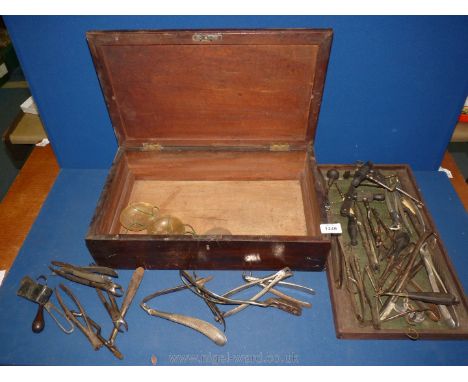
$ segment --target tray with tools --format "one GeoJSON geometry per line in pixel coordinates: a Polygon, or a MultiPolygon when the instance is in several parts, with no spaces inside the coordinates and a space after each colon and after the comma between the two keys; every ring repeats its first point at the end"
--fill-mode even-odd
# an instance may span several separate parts
{"type": "Polygon", "coordinates": [[[328,223],[339,223],[342,232],[331,234],[332,249],[327,265],[327,272],[337,337],[359,339],[446,339],[468,338],[468,317],[467,300],[454,268],[421,196],[410,168],[405,165],[377,165],[367,162],[354,165],[320,165],[319,170],[324,182],[327,197],[326,204],[328,223]]]}

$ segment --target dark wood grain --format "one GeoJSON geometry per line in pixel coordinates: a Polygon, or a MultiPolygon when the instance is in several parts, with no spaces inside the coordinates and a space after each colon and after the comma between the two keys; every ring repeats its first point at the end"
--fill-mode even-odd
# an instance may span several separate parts
{"type": "Polygon", "coordinates": [[[287,266],[294,270],[315,271],[323,270],[329,249],[329,243],[318,238],[286,237],[229,236],[221,237],[213,237],[201,236],[194,238],[179,236],[160,237],[137,235],[104,235],[99,237],[87,238],[86,243],[96,262],[101,265],[122,269],[134,269],[140,266],[146,269],[193,269],[276,270],[287,266]]]}
{"type": "Polygon", "coordinates": [[[314,138],[330,50],[332,31],[328,29],[275,29],[277,30],[97,31],[87,33],[90,50],[119,145],[119,151],[99,201],[86,240],[89,249],[98,264],[121,268],[144,266],[148,269],[277,269],[284,266],[304,270],[323,270],[331,242],[319,233],[320,209],[315,181],[314,161],[309,161],[309,151],[314,138]],[[119,235],[118,216],[128,201],[134,185],[145,180],[186,181],[251,181],[296,180],[301,183],[303,208],[298,214],[306,217],[307,234],[303,236],[225,236],[216,238],[175,236],[165,238],[147,235],[119,235]],[[271,152],[273,144],[286,144],[286,152],[271,152]]]}
{"type": "Polygon", "coordinates": [[[244,146],[282,142],[303,146],[314,138],[331,42],[332,31],[320,30],[182,31],[90,32],[87,36],[90,48],[119,144],[126,147],[139,146],[146,142],[155,141],[169,145],[196,146],[214,144],[244,146]],[[198,34],[222,36],[216,41],[194,41],[193,36],[198,34]]]}

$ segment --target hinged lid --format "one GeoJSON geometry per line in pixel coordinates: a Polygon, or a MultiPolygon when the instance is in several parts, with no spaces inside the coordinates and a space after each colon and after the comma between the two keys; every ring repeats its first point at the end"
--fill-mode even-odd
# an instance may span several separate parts
{"type": "Polygon", "coordinates": [[[155,142],[162,147],[177,146],[246,147],[303,149],[314,139],[333,31],[328,29],[318,30],[283,30],[158,31],[99,31],[87,33],[88,41],[118,141],[120,146],[133,147],[147,146],[155,142]]]}

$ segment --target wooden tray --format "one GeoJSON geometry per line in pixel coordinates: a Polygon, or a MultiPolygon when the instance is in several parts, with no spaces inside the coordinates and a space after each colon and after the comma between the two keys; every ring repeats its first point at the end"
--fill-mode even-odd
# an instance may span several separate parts
{"type": "MultiPolygon", "coordinates": [[[[466,296],[456,274],[455,270],[442,242],[428,210],[424,207],[420,209],[427,231],[433,231],[436,236],[435,246],[431,249],[433,260],[437,265],[442,278],[446,284],[448,291],[456,296],[460,302],[455,308],[459,323],[458,328],[451,328],[442,320],[438,322],[434,322],[426,318],[423,323],[416,325],[410,325],[404,317],[381,324],[381,329],[375,329],[372,324],[369,309],[367,310],[364,323],[359,322],[352,307],[351,296],[344,283],[340,289],[336,282],[338,266],[337,257],[330,255],[327,264],[327,274],[337,337],[345,339],[400,339],[404,338],[425,339],[463,339],[468,338],[468,306],[466,296]]],[[[329,222],[340,222],[343,229],[341,240],[347,255],[353,254],[357,256],[362,270],[367,263],[367,256],[363,250],[360,237],[358,246],[354,247],[349,246],[350,238],[347,232],[347,218],[340,215],[340,210],[342,199],[336,186],[332,185],[328,194],[330,205],[328,216],[329,222]]],[[[375,165],[384,175],[396,174],[400,179],[403,189],[411,195],[424,202],[411,170],[408,165],[375,165]]],[[[329,169],[337,169],[340,173],[340,178],[337,182],[342,193],[346,193],[351,179],[343,180],[343,174],[347,170],[353,173],[357,166],[337,164],[331,165],[319,165],[319,171],[324,182],[328,182],[326,174],[329,169]]],[[[425,267],[422,267],[414,279],[425,291],[431,291],[425,267]]],[[[379,212],[383,220],[389,225],[391,220],[385,212],[385,202],[375,202],[374,206],[379,212]]],[[[359,191],[382,192],[381,189],[366,187],[358,187],[359,191]]],[[[378,279],[378,275],[382,275],[386,263],[385,256],[382,261],[380,271],[373,276],[378,279]]],[[[367,288],[374,297],[376,293],[368,280],[367,288]]],[[[417,241],[416,234],[411,236],[413,243],[417,241]]],[[[384,304],[387,297],[381,297],[384,304]]]]}

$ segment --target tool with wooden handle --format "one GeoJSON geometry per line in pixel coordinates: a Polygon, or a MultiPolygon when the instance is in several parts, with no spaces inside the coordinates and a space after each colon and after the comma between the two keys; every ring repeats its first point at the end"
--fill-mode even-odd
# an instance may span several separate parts
{"type": "MultiPolygon", "coordinates": [[[[143,278],[144,274],[144,268],[140,267],[134,271],[125,294],[122,305],[120,310],[121,318],[124,319],[127,312],[135,296],[143,278]]],[[[115,339],[119,331],[120,323],[118,326],[113,328],[112,332],[108,341],[110,345],[114,345],[115,339]]]]}
{"type": "MultiPolygon", "coordinates": [[[[30,277],[26,276],[20,281],[20,286],[17,292],[17,295],[38,304],[38,309],[32,324],[32,330],[34,333],[38,333],[42,332],[45,326],[44,313],[44,309],[50,314],[61,330],[67,334],[73,333],[74,327],[73,323],[54,305],[49,301],[53,293],[52,289],[31,279],[30,277]],[[65,327],[52,312],[52,309],[66,321],[69,328],[65,327]]],[[[45,276],[41,276],[36,279],[43,279],[47,281],[45,276]]]]}

